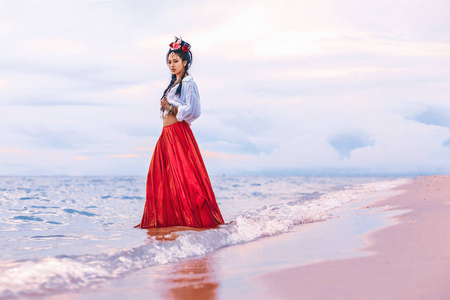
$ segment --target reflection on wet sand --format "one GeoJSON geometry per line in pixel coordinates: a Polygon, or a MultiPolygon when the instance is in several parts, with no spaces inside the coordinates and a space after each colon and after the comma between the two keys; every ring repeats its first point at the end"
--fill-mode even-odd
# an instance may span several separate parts
{"type": "Polygon", "coordinates": [[[157,228],[153,228],[147,229],[147,233],[149,237],[150,240],[157,239],[155,240],[164,241],[171,241],[175,240],[178,236],[177,232],[184,231],[202,231],[207,230],[209,229],[199,228],[195,228],[183,226],[173,226],[171,227],[157,228]]]}
{"type": "MultiPolygon", "coordinates": [[[[213,300],[217,298],[217,289],[219,285],[215,275],[215,266],[212,256],[208,255],[199,258],[195,258],[167,265],[163,269],[166,273],[160,285],[164,291],[161,293],[168,299],[184,300],[197,299],[213,300]]],[[[168,241],[173,241],[179,236],[177,232],[189,230],[202,231],[208,229],[199,229],[181,226],[175,226],[173,227],[148,229],[149,240],[168,241]]]]}
{"type": "Polygon", "coordinates": [[[169,299],[183,300],[192,299],[201,299],[212,300],[217,298],[217,289],[219,284],[214,277],[213,263],[211,258],[203,257],[202,258],[192,259],[187,261],[181,262],[174,267],[173,272],[167,281],[169,289],[165,295],[169,299]]]}

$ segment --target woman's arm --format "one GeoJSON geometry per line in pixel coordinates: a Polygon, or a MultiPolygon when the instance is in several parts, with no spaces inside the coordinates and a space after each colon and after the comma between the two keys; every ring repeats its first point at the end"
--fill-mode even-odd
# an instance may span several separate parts
{"type": "Polygon", "coordinates": [[[200,116],[201,112],[200,101],[197,85],[193,80],[190,80],[185,83],[186,85],[182,87],[185,88],[185,100],[186,104],[178,107],[176,115],[179,122],[184,120],[190,123],[200,116]]]}

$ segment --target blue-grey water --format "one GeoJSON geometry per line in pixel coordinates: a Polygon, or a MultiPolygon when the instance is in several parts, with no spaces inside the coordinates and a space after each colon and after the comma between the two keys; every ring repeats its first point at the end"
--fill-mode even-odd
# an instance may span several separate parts
{"type": "MultiPolygon", "coordinates": [[[[208,230],[186,230],[177,232],[176,238],[162,238],[145,230],[132,228],[140,222],[145,201],[145,177],[0,177],[0,234],[2,242],[0,248],[0,298],[52,293],[56,291],[77,290],[124,276],[140,269],[203,255],[223,247],[253,241],[260,238],[288,231],[294,226],[326,219],[332,217],[333,209],[349,201],[356,200],[364,194],[395,186],[399,183],[392,178],[346,177],[257,176],[232,177],[224,176],[211,178],[219,207],[227,224],[208,230]]],[[[166,236],[171,237],[172,233],[168,232],[166,236]]]]}

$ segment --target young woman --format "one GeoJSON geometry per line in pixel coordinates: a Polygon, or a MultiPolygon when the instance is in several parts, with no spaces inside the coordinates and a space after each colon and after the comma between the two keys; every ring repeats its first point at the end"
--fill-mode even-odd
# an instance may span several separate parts
{"type": "Polygon", "coordinates": [[[224,223],[223,219],[215,198],[207,172],[196,141],[190,128],[190,124],[200,116],[200,102],[197,86],[193,79],[188,73],[192,60],[192,55],[189,44],[178,37],[171,45],[165,59],[172,74],[172,78],[161,99],[161,116],[163,120],[163,126],[162,133],[156,145],[151,161],[147,179],[146,194],[146,201],[143,216],[140,224],[134,227],[151,228],[175,226],[186,226],[200,228],[210,228],[224,223]]]}

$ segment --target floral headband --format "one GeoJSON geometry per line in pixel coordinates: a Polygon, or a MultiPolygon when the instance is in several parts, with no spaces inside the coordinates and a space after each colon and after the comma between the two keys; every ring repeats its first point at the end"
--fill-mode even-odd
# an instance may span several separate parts
{"type": "Polygon", "coordinates": [[[169,45],[172,51],[173,50],[178,50],[181,48],[182,51],[187,52],[189,51],[191,47],[190,44],[182,40],[181,38],[175,37],[175,42],[173,42],[169,45]]]}

